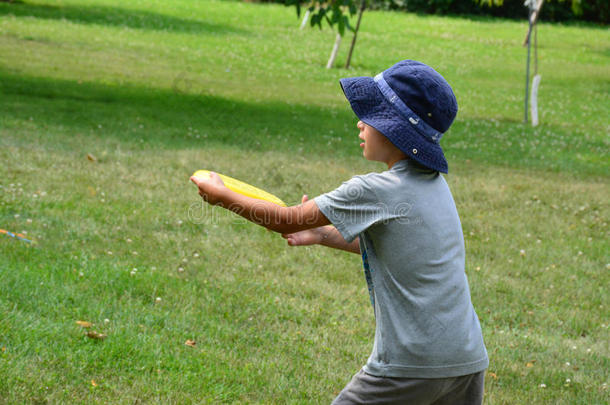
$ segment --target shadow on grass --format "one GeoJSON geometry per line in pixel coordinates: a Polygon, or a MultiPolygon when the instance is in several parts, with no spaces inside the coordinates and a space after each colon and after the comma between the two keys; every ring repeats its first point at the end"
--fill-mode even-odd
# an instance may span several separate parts
{"type": "Polygon", "coordinates": [[[87,6],[81,7],[66,5],[59,6],[53,5],[45,5],[26,2],[20,2],[8,3],[0,2],[0,15],[13,15],[19,17],[32,17],[51,20],[67,20],[71,22],[82,24],[94,24],[139,29],[220,35],[233,34],[246,34],[246,31],[223,25],[202,21],[195,19],[202,16],[193,16],[193,19],[187,19],[141,10],[104,6],[87,6]]]}
{"type": "MultiPolygon", "coordinates": [[[[6,133],[11,144],[24,147],[35,142],[47,148],[80,149],[85,144],[99,145],[105,143],[121,149],[204,149],[208,147],[227,147],[238,150],[262,152],[275,151],[296,155],[333,158],[356,157],[361,154],[355,126],[356,120],[348,106],[337,108],[285,103],[267,100],[256,102],[226,98],[208,94],[193,94],[196,89],[187,82],[176,81],[173,89],[154,89],[130,85],[107,85],[20,75],[0,69],[0,114],[3,118],[0,133],[6,133]]],[[[585,138],[578,128],[543,126],[535,128],[520,123],[487,119],[468,118],[457,120],[443,141],[443,147],[450,164],[469,161],[509,167],[539,169],[605,177],[610,169],[607,159],[607,146],[604,140],[585,138]]]]}
{"type": "Polygon", "coordinates": [[[332,153],[340,156],[359,154],[358,140],[354,129],[350,138],[343,129],[341,139],[338,131],[348,125],[350,129],[355,128],[356,120],[347,106],[342,110],[266,101],[258,103],[241,101],[205,94],[191,94],[183,82],[174,89],[155,89],[125,85],[103,85],[20,75],[0,70],[0,116],[10,117],[0,129],[23,128],[23,123],[31,123],[34,128],[42,128],[53,135],[51,139],[41,138],[41,142],[70,147],[74,144],[69,138],[84,137],[114,139],[126,147],[135,145],[150,146],[172,149],[223,145],[241,149],[258,151],[275,150],[306,154],[332,153]]]}

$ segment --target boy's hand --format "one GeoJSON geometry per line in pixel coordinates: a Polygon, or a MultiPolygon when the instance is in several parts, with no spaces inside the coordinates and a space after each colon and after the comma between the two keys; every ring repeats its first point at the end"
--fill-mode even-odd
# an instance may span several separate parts
{"type": "Polygon", "coordinates": [[[190,180],[198,186],[199,191],[199,195],[203,197],[204,200],[213,205],[219,205],[222,201],[221,196],[227,189],[219,175],[213,172],[210,172],[210,179],[204,179],[191,176],[190,180]]]}
{"type": "MultiPolygon", "coordinates": [[[[324,235],[329,231],[323,226],[321,227],[313,228],[294,233],[286,234],[282,234],[282,237],[286,239],[288,244],[291,246],[301,246],[318,244],[324,239],[324,235]]],[[[302,201],[302,205],[308,200],[308,196],[303,194],[302,201]]]]}

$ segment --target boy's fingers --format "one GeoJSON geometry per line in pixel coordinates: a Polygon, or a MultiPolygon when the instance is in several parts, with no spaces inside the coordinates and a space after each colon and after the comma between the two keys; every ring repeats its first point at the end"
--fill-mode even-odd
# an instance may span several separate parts
{"type": "Polygon", "coordinates": [[[216,173],[214,172],[210,172],[210,180],[217,184],[224,185],[224,183],[220,176],[216,173]]]}
{"type": "Polygon", "coordinates": [[[302,196],[302,203],[306,203],[304,202],[308,201],[308,197],[306,194],[302,196]]]}

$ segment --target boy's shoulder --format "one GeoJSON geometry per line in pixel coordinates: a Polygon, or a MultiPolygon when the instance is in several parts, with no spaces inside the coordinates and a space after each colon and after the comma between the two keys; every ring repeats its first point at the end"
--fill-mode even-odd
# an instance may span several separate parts
{"type": "Polygon", "coordinates": [[[354,176],[353,178],[363,182],[381,185],[390,185],[400,183],[408,182],[415,179],[420,180],[424,179],[433,180],[440,177],[440,172],[426,168],[410,160],[406,159],[395,163],[393,167],[387,170],[380,172],[372,172],[365,174],[354,176]]]}

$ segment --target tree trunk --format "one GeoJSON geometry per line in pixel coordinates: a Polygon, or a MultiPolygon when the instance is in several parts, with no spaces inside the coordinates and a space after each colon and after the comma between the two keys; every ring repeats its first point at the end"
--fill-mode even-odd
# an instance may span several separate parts
{"type": "Polygon", "coordinates": [[[309,19],[310,13],[311,13],[309,9],[308,9],[305,14],[301,24],[300,27],[301,31],[306,26],[307,22],[309,19]]]}
{"type": "Polygon", "coordinates": [[[366,7],[366,0],[362,0],[361,6],[359,12],[358,18],[354,33],[351,44],[346,63],[345,68],[349,70],[353,50],[355,46],[357,35],[361,21],[362,16],[364,11],[366,7]]]}
{"type": "Polygon", "coordinates": [[[338,51],[340,43],[342,38],[340,34],[338,33],[337,33],[335,42],[329,59],[327,63],[326,68],[329,69],[333,67],[338,51]]]}
{"type": "Polygon", "coordinates": [[[541,76],[536,74],[533,79],[531,91],[531,114],[532,126],[536,127],[539,123],[538,114],[538,105],[537,101],[538,89],[540,84],[541,76]]]}

